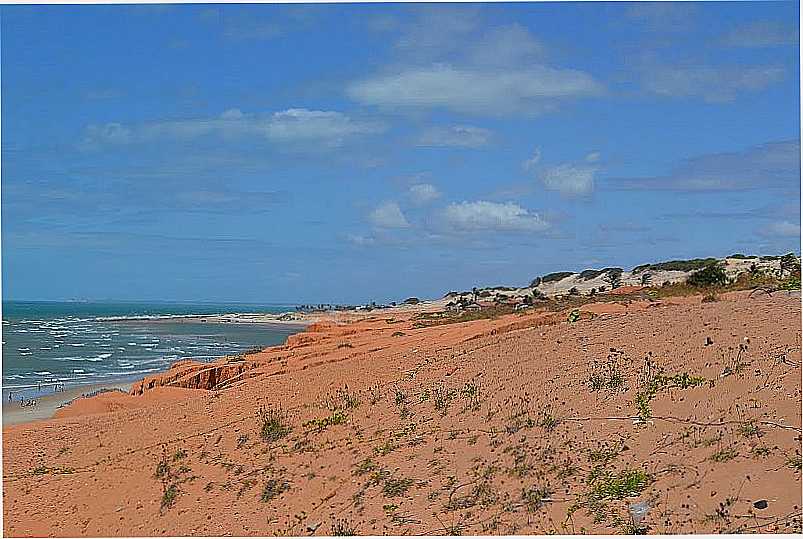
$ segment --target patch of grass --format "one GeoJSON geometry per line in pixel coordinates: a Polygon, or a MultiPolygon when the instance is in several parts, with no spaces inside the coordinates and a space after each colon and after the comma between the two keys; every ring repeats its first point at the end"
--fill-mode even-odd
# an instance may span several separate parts
{"type": "Polygon", "coordinates": [[[161,500],[160,509],[163,510],[167,509],[173,506],[177,497],[178,497],[179,491],[177,484],[170,484],[163,489],[163,494],[161,500]]]}
{"type": "Polygon", "coordinates": [[[175,463],[187,457],[187,452],[182,449],[178,449],[171,456],[164,448],[162,456],[156,466],[154,476],[162,482],[162,495],[160,505],[160,514],[173,506],[177,498],[181,492],[179,485],[187,481],[192,481],[196,477],[186,477],[191,470],[188,466],[182,465],[174,469],[172,463],[175,463]]]}
{"type": "Polygon", "coordinates": [[[43,465],[39,465],[31,471],[32,475],[43,475],[50,474],[54,475],[65,474],[70,474],[74,473],[74,469],[67,467],[48,467],[43,465]]]}
{"type": "Polygon", "coordinates": [[[331,536],[353,536],[357,535],[357,531],[356,527],[347,520],[343,519],[339,519],[332,523],[331,528],[331,536]]]}
{"type": "Polygon", "coordinates": [[[731,460],[736,457],[740,453],[733,447],[729,446],[718,450],[708,458],[714,462],[725,462],[731,460]]]}
{"type": "Polygon", "coordinates": [[[794,456],[788,457],[786,461],[786,465],[796,471],[800,472],[803,465],[801,458],[801,454],[797,453],[794,456]]]}
{"type": "Polygon", "coordinates": [[[440,412],[443,417],[448,413],[448,409],[454,397],[454,392],[446,389],[442,386],[438,385],[433,387],[432,391],[433,403],[436,410],[440,412]]]}
{"type": "Polygon", "coordinates": [[[534,512],[541,508],[546,502],[551,501],[552,491],[547,487],[540,487],[535,486],[525,489],[523,487],[521,494],[521,498],[528,512],[534,512]]]}
{"type": "Polygon", "coordinates": [[[751,449],[751,453],[752,453],[757,456],[763,457],[767,457],[771,454],[771,450],[768,447],[764,446],[756,446],[751,449]]]}
{"type": "Polygon", "coordinates": [[[624,386],[626,379],[623,373],[622,366],[622,362],[626,360],[624,352],[612,349],[605,360],[594,360],[592,364],[587,383],[591,391],[594,392],[605,390],[610,391],[616,391],[620,389],[624,386]]]}
{"type": "Polygon", "coordinates": [[[392,337],[399,337],[407,335],[404,332],[400,331],[395,331],[392,335],[392,337]]]}
{"type": "Polygon", "coordinates": [[[409,478],[395,478],[391,477],[386,479],[382,490],[383,494],[387,497],[396,497],[404,495],[414,483],[414,480],[409,478]]]}
{"type": "Polygon", "coordinates": [[[392,440],[387,440],[384,444],[380,446],[376,446],[374,449],[374,453],[381,456],[386,456],[397,448],[395,444],[394,444],[392,440]]]}
{"type": "Polygon", "coordinates": [[[329,416],[324,418],[309,420],[302,425],[306,428],[312,428],[314,431],[319,433],[324,431],[330,426],[344,424],[348,418],[347,414],[342,410],[336,410],[329,416]]]}
{"type": "Polygon", "coordinates": [[[748,421],[739,426],[739,431],[741,435],[747,438],[756,437],[761,437],[762,433],[756,424],[752,421],[748,421]]]}
{"type": "Polygon", "coordinates": [[[592,489],[590,497],[595,500],[604,500],[614,499],[616,500],[631,496],[636,496],[642,492],[651,481],[651,477],[645,472],[641,470],[624,470],[616,474],[605,470],[592,479],[592,489]]]}
{"type": "Polygon", "coordinates": [[[378,465],[370,458],[366,458],[358,464],[353,473],[356,475],[361,476],[373,471],[377,469],[378,465]]]}
{"type": "Polygon", "coordinates": [[[260,498],[261,502],[269,502],[276,498],[291,487],[287,481],[274,478],[270,478],[264,485],[260,498]]]}
{"type": "Polygon", "coordinates": [[[289,434],[291,429],[286,423],[286,415],[279,409],[260,407],[258,414],[260,419],[261,426],[260,431],[260,436],[265,442],[272,443],[277,441],[289,434]]]}
{"type": "Polygon", "coordinates": [[[719,301],[719,297],[716,293],[710,292],[708,293],[702,297],[702,303],[708,303],[717,302],[719,301]]]}

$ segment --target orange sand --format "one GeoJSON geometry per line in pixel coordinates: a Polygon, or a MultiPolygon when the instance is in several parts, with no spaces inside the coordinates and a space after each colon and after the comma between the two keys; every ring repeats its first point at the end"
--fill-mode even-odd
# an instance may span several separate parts
{"type": "Polygon", "coordinates": [[[748,298],[746,293],[732,293],[711,304],[698,298],[586,305],[579,322],[567,323],[567,313],[533,312],[456,324],[416,327],[414,310],[346,317],[313,325],[287,343],[240,360],[207,364],[180,362],[169,371],[133,386],[132,395],[106,394],[76,402],[48,420],[4,428],[4,533],[9,536],[212,535],[330,535],[341,527],[358,534],[443,534],[618,533],[628,530],[627,505],[645,500],[651,507],[643,523],[651,534],[741,531],[797,531],[801,530],[801,299],[785,294],[748,298]],[[646,424],[633,424],[639,374],[647,356],[671,374],[689,373],[712,380],[694,388],[660,390],[650,402],[652,417],[646,424]],[[588,388],[592,361],[616,356],[625,379],[622,387],[598,392],[588,388]],[[281,409],[291,430],[274,442],[261,440],[258,410],[262,407],[281,409]],[[594,496],[594,485],[614,486],[619,474],[632,469],[647,473],[641,492],[594,496]],[[743,348],[736,374],[723,375],[743,348]],[[768,502],[764,510],[753,506],[759,499],[768,502]]]}

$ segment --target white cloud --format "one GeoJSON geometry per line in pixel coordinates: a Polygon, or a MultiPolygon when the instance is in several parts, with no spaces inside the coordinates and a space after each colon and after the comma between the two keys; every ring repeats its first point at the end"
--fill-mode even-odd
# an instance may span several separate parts
{"type": "Polygon", "coordinates": [[[649,91],[658,95],[670,97],[702,97],[706,102],[721,103],[734,100],[739,94],[759,91],[782,80],[785,74],[784,68],[777,66],[751,66],[729,67],[699,65],[701,66],[665,66],[649,68],[643,73],[642,84],[649,91]]]}
{"type": "Polygon", "coordinates": [[[408,194],[413,202],[418,205],[423,205],[433,201],[440,197],[440,193],[436,187],[430,184],[424,183],[420,184],[416,184],[409,187],[408,194]]]}
{"type": "Polygon", "coordinates": [[[768,21],[754,21],[735,28],[723,36],[722,40],[722,44],[729,47],[741,47],[745,48],[762,47],[769,47],[783,45],[792,45],[798,43],[798,37],[796,29],[794,25],[786,24],[776,21],[768,21]]]}
{"type": "Polygon", "coordinates": [[[376,124],[365,122],[356,122],[347,116],[339,112],[327,111],[316,111],[304,109],[290,109],[285,111],[274,113],[264,128],[267,137],[273,140],[284,141],[309,140],[325,140],[340,144],[344,138],[354,135],[377,133],[384,128],[376,124]]]}
{"type": "Polygon", "coordinates": [[[526,171],[531,171],[535,169],[541,159],[541,152],[539,148],[536,148],[533,153],[531,157],[525,161],[524,160],[523,166],[526,171]]]}
{"type": "Polygon", "coordinates": [[[435,127],[428,129],[422,133],[418,140],[418,144],[422,146],[478,148],[487,145],[491,138],[492,134],[490,130],[478,127],[468,126],[452,126],[448,127],[435,127]]]}
{"type": "Polygon", "coordinates": [[[592,152],[588,154],[587,154],[585,158],[586,162],[592,163],[597,162],[598,162],[601,157],[601,153],[599,152],[592,152]]]}
{"type": "Polygon", "coordinates": [[[794,237],[800,237],[801,233],[801,227],[799,223],[795,223],[788,221],[778,221],[770,224],[762,230],[762,235],[769,236],[794,237]]]}
{"type": "Polygon", "coordinates": [[[386,202],[373,210],[369,216],[370,221],[376,226],[380,228],[408,228],[410,225],[398,204],[394,202],[386,202]]]}
{"type": "Polygon", "coordinates": [[[456,231],[479,231],[483,230],[502,231],[538,232],[549,229],[549,224],[540,214],[529,211],[514,203],[497,203],[486,201],[454,203],[446,207],[443,212],[444,221],[456,231]]]}
{"type": "Polygon", "coordinates": [[[101,125],[91,125],[86,128],[82,147],[90,148],[148,142],[156,140],[189,140],[208,136],[260,138],[279,143],[318,143],[328,146],[340,146],[348,137],[378,133],[386,129],[381,123],[354,119],[337,111],[320,111],[296,108],[265,115],[246,114],[237,108],[227,110],[217,117],[182,120],[171,120],[128,126],[117,123],[101,125]]]}
{"type": "Polygon", "coordinates": [[[594,181],[597,168],[592,166],[581,164],[565,163],[549,168],[542,174],[541,178],[545,188],[556,191],[565,196],[578,196],[590,194],[594,189],[594,181]]]}
{"type": "Polygon", "coordinates": [[[603,90],[603,86],[586,73],[569,69],[560,69],[539,65],[534,65],[516,69],[492,69],[472,67],[457,67],[446,64],[436,64],[426,67],[407,67],[397,72],[381,75],[351,84],[347,89],[349,96],[361,103],[386,107],[424,107],[439,108],[464,113],[495,115],[525,112],[537,113],[555,110],[556,100],[599,95],[603,90]]]}

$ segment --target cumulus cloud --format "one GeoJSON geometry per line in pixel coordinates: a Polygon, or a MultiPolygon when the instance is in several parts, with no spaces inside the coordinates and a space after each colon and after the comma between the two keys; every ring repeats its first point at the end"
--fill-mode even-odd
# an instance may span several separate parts
{"type": "Polygon", "coordinates": [[[759,91],[782,80],[786,74],[781,66],[741,66],[737,67],[700,65],[698,66],[660,66],[647,68],[642,75],[642,85],[648,91],[661,96],[681,98],[686,97],[700,97],[709,103],[720,103],[732,101],[741,94],[759,91]]]}
{"type": "Polygon", "coordinates": [[[452,203],[443,210],[443,218],[447,225],[455,231],[483,231],[540,232],[548,229],[550,225],[546,219],[538,213],[530,211],[512,202],[504,203],[497,203],[486,201],[452,203]]]}
{"type": "Polygon", "coordinates": [[[153,122],[129,126],[117,123],[110,123],[102,125],[90,125],[86,128],[81,145],[87,149],[110,146],[149,142],[156,140],[188,140],[211,136],[230,138],[239,137],[251,137],[279,143],[305,142],[322,144],[330,146],[339,146],[349,137],[378,133],[386,130],[382,123],[354,119],[340,112],[311,110],[302,108],[294,108],[266,115],[246,114],[238,109],[228,109],[217,117],[153,122]]]}
{"type": "Polygon", "coordinates": [[[540,177],[545,187],[550,190],[556,191],[565,196],[578,196],[587,195],[593,192],[595,183],[595,175],[597,171],[596,167],[585,164],[566,163],[547,168],[540,177]]]}
{"type": "Polygon", "coordinates": [[[749,48],[768,47],[786,45],[793,45],[798,43],[798,35],[796,29],[793,25],[781,23],[780,21],[754,21],[737,27],[724,35],[721,41],[723,45],[728,47],[749,48]]]}
{"type": "Polygon", "coordinates": [[[374,209],[369,215],[369,219],[373,225],[382,228],[408,228],[410,225],[398,204],[395,202],[386,202],[374,209]]]}
{"type": "Polygon", "coordinates": [[[418,140],[418,145],[422,146],[441,147],[451,147],[478,148],[487,145],[491,138],[492,134],[490,130],[478,127],[458,125],[457,126],[441,127],[433,127],[424,131],[420,136],[418,140]]]}
{"type": "Polygon", "coordinates": [[[669,174],[662,176],[630,178],[615,178],[608,180],[608,185],[621,189],[643,189],[693,191],[729,191],[751,189],[778,188],[800,188],[800,140],[789,140],[768,143],[738,151],[702,155],[687,159],[674,168],[669,174]]]}
{"type": "Polygon", "coordinates": [[[427,183],[413,184],[408,190],[409,197],[416,205],[423,205],[431,202],[440,197],[440,193],[436,187],[427,183]]]}
{"type": "Polygon", "coordinates": [[[590,75],[581,71],[536,65],[513,69],[485,69],[473,67],[462,67],[445,64],[436,64],[431,66],[403,68],[399,71],[380,75],[350,84],[347,91],[350,97],[363,104],[387,107],[427,107],[444,109],[462,113],[496,115],[525,112],[530,113],[542,113],[555,109],[557,100],[599,95],[604,87],[590,75]]]}

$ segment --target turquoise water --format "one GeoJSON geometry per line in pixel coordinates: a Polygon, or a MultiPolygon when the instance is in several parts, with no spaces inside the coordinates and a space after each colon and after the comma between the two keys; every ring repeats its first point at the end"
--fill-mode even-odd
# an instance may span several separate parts
{"type": "Polygon", "coordinates": [[[15,399],[21,396],[29,397],[53,392],[59,384],[65,387],[139,378],[144,375],[163,370],[178,359],[189,358],[206,361],[227,355],[233,355],[253,348],[282,344],[288,336],[301,330],[300,326],[259,324],[209,323],[191,316],[233,313],[278,313],[293,310],[293,306],[279,305],[58,302],[4,302],[2,317],[2,381],[4,402],[11,390],[15,399]]]}

